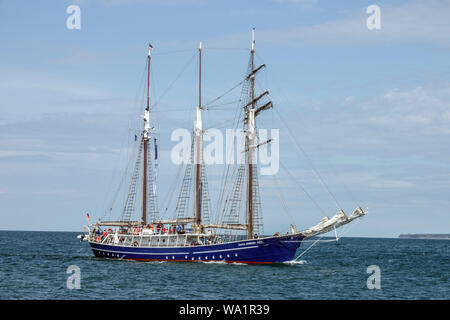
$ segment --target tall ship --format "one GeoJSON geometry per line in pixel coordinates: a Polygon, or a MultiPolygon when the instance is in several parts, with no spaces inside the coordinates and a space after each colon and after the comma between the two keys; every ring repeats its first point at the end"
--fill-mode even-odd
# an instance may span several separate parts
{"type": "Polygon", "coordinates": [[[157,140],[151,127],[150,80],[150,69],[153,46],[149,45],[146,66],[147,76],[146,105],[142,116],[143,122],[141,132],[136,137],[136,148],[126,196],[122,209],[120,219],[91,222],[85,227],[86,232],[78,237],[83,241],[88,242],[95,256],[99,258],[150,261],[214,262],[258,264],[285,263],[294,259],[302,241],[334,230],[364,215],[364,210],[358,207],[348,216],[341,210],[330,218],[326,217],[313,227],[300,231],[292,224],[286,227],[289,231],[282,234],[278,232],[269,236],[264,234],[262,206],[260,195],[258,164],[254,157],[258,148],[271,143],[271,139],[262,142],[257,132],[257,118],[263,112],[274,107],[272,101],[268,100],[268,91],[255,92],[255,80],[259,71],[265,68],[265,64],[255,66],[255,40],[253,28],[252,33],[250,56],[247,72],[241,82],[241,96],[238,115],[238,122],[242,129],[245,145],[240,163],[224,170],[218,204],[214,211],[210,203],[207,178],[203,156],[203,134],[202,112],[206,109],[207,104],[202,104],[202,44],[198,49],[198,103],[196,110],[190,150],[187,161],[180,165],[184,170],[184,175],[179,175],[178,198],[172,201],[175,207],[172,217],[163,219],[158,208],[157,185],[155,177],[155,161],[157,161],[157,140]]]}

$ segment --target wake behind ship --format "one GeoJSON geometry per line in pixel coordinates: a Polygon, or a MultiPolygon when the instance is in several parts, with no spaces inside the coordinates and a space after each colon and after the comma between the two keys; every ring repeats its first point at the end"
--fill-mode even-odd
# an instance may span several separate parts
{"type": "Polygon", "coordinates": [[[273,102],[268,100],[269,92],[255,93],[255,78],[259,71],[265,68],[265,64],[255,67],[255,41],[253,29],[249,65],[241,87],[240,112],[237,122],[242,124],[245,137],[245,148],[242,153],[243,162],[227,168],[219,198],[223,200],[215,215],[211,208],[203,152],[203,136],[205,132],[202,121],[202,112],[211,104],[202,104],[202,44],[198,47],[199,69],[198,100],[189,160],[184,165],[184,175],[180,182],[174,215],[172,219],[161,219],[158,207],[155,173],[157,169],[157,138],[151,125],[150,82],[150,68],[152,45],[148,46],[147,65],[147,94],[146,105],[143,116],[143,126],[135,152],[133,169],[130,175],[130,183],[120,219],[113,221],[99,221],[86,227],[87,233],[78,237],[89,243],[96,257],[114,259],[126,259],[144,261],[220,261],[228,263],[263,264],[288,262],[293,260],[302,240],[329,232],[366,214],[359,206],[349,217],[342,210],[331,218],[326,217],[316,225],[300,232],[291,224],[287,233],[264,236],[263,219],[258,178],[258,168],[255,158],[256,149],[269,144],[271,140],[262,141],[257,133],[256,119],[265,111],[273,108],[273,102]],[[136,203],[139,198],[141,202],[142,211],[139,219],[132,219],[136,214],[136,203]]]}

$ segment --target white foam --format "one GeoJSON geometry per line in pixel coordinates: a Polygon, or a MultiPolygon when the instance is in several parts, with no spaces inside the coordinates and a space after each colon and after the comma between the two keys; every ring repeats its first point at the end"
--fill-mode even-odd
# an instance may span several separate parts
{"type": "Polygon", "coordinates": [[[284,264],[293,265],[300,265],[307,264],[307,261],[305,260],[290,260],[292,261],[288,261],[284,262],[284,264]]]}
{"type": "Polygon", "coordinates": [[[206,264],[227,264],[224,260],[218,261],[209,260],[211,261],[204,261],[200,260],[198,261],[206,264]]]}

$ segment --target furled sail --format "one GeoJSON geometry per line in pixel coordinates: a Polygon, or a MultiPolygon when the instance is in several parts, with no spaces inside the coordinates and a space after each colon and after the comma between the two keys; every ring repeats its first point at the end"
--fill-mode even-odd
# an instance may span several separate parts
{"type": "Polygon", "coordinates": [[[361,209],[363,208],[357,207],[349,217],[342,210],[331,218],[325,217],[316,225],[300,232],[302,234],[307,238],[310,238],[317,235],[326,233],[334,229],[342,226],[349,223],[354,220],[360,217],[365,215],[365,212],[361,209]]]}

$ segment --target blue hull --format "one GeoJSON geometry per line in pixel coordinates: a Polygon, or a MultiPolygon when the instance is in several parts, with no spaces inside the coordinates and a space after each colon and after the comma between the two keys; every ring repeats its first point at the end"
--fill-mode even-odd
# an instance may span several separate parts
{"type": "Polygon", "coordinates": [[[296,234],[297,235],[291,235],[271,237],[251,240],[245,240],[219,244],[194,246],[172,247],[143,247],[123,246],[111,244],[104,244],[93,242],[89,242],[96,257],[116,259],[125,259],[145,261],[183,261],[187,262],[202,261],[223,261],[229,263],[262,264],[278,263],[292,261],[298,248],[304,236],[296,234]]]}

